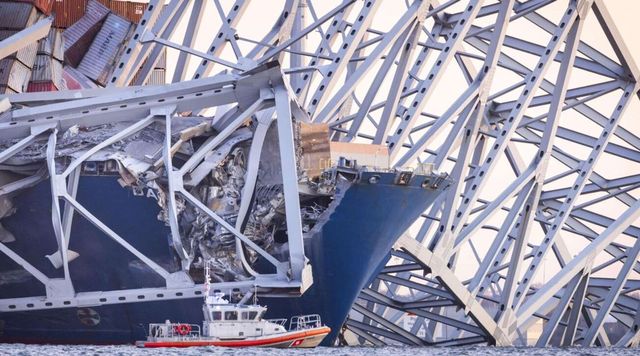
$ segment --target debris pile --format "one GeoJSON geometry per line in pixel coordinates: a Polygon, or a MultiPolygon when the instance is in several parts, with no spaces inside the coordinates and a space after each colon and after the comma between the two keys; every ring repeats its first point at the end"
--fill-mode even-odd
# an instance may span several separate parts
{"type": "MultiPolygon", "coordinates": [[[[278,148],[261,154],[255,191],[244,192],[253,133],[257,124],[250,121],[224,141],[199,165],[194,168],[185,184],[191,194],[228,223],[243,231],[245,235],[267,252],[287,253],[286,222],[282,179],[270,165],[280,161],[278,148]],[[242,193],[254,195],[250,206],[241,212],[242,193]]],[[[82,167],[82,175],[116,175],[123,189],[130,189],[135,196],[151,191],[161,209],[157,218],[169,226],[167,207],[167,174],[161,159],[164,140],[164,122],[155,122],[140,131],[94,154],[82,167]]],[[[259,255],[249,248],[237,249],[235,236],[207,215],[184,201],[177,195],[177,211],[182,243],[189,255],[192,273],[197,277],[204,265],[204,261],[210,261],[214,281],[231,281],[250,278],[242,260],[254,266],[259,255]],[[243,255],[237,256],[238,251],[243,251],[243,255]]],[[[132,122],[122,122],[89,127],[74,126],[59,135],[56,151],[56,171],[62,173],[72,162],[97,144],[125,129],[132,122]]],[[[218,134],[210,125],[211,118],[183,116],[172,120],[172,146],[176,148],[173,164],[179,168],[208,139],[218,134]]],[[[332,186],[336,175],[321,174],[311,179],[303,174],[300,179],[301,209],[305,232],[310,230],[331,201],[332,186]]],[[[4,183],[15,182],[26,177],[38,176],[38,182],[47,179],[46,173],[37,176],[37,172],[46,172],[43,162],[46,158],[46,140],[34,142],[4,163],[9,167],[22,167],[19,174],[0,171],[0,178],[4,183]]],[[[278,141],[275,124],[269,130],[264,146],[277,148],[278,141]]],[[[9,216],[14,212],[8,195],[3,195],[1,217],[9,216]]],[[[0,236],[6,241],[13,239],[12,233],[0,227],[0,236]]],[[[15,144],[17,139],[0,143],[0,151],[15,144]]],[[[298,137],[296,146],[302,145],[298,137]]],[[[329,139],[326,131],[324,141],[329,139]]],[[[297,150],[303,156],[305,151],[297,150]]],[[[28,185],[36,185],[36,180],[28,185]]]]}

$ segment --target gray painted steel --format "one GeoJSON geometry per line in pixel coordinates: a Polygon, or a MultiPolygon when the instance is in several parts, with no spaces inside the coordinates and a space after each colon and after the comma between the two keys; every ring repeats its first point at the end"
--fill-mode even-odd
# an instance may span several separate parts
{"type": "MultiPolygon", "coordinates": [[[[227,89],[206,98],[225,122],[223,133],[266,102],[280,114],[330,126],[333,141],[388,145],[394,168],[411,167],[448,171],[453,181],[448,193],[432,205],[395,245],[385,266],[362,293],[343,329],[343,343],[433,345],[451,346],[484,343],[499,345],[569,345],[636,346],[640,343],[639,281],[640,138],[628,108],[637,105],[640,73],[602,0],[558,0],[498,1],[466,0],[393,2],[395,12],[384,9],[390,3],[380,0],[315,0],[286,0],[277,19],[257,39],[241,32],[241,25],[255,20],[244,16],[250,1],[236,0],[229,8],[215,7],[223,25],[213,33],[198,32],[202,23],[199,1],[171,2],[162,15],[157,1],[152,1],[109,79],[109,94],[129,98],[128,84],[143,84],[150,76],[165,46],[181,51],[180,62],[201,61],[192,77],[198,80],[138,93],[134,97],[167,97],[166,106],[178,105],[178,111],[204,108],[203,102],[192,98],[186,103],[168,100],[178,92],[194,93],[202,88],[195,83],[245,75],[244,86],[261,89],[259,97],[244,98],[244,88],[227,89]],[[255,66],[277,60],[282,65],[287,87],[270,88],[255,66]],[[193,48],[195,34],[208,36],[210,46],[202,52],[193,48]],[[602,33],[610,50],[589,42],[589,31],[602,33]],[[172,38],[179,20],[191,25],[181,39],[172,38]],[[608,320],[615,320],[624,332],[616,336],[604,326],[608,320]],[[236,100],[241,109],[225,106],[236,100]]],[[[42,132],[20,121],[55,116],[59,130],[84,120],[71,112],[108,106],[99,92],[82,92],[85,100],[13,112],[18,124],[0,129],[0,137],[24,137],[10,151],[0,153],[1,162],[42,132]]],[[[148,117],[149,110],[126,108],[121,119],[148,117]]],[[[62,93],[44,97],[11,100],[68,100],[62,93]]],[[[171,79],[177,83],[192,75],[180,69],[171,79]]],[[[291,263],[300,272],[300,255],[290,255],[291,263]]],[[[107,120],[109,115],[97,113],[93,120],[107,120]]],[[[291,200],[293,187],[289,186],[287,194],[291,200]]],[[[174,191],[180,193],[177,177],[174,191]]],[[[289,130],[283,121],[279,129],[289,130]]]]}

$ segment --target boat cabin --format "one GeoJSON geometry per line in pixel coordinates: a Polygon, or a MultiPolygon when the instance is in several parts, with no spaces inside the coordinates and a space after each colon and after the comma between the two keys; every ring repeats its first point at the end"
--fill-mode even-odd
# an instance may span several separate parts
{"type": "Polygon", "coordinates": [[[285,327],[286,319],[267,320],[261,319],[268,308],[258,305],[241,305],[231,304],[227,301],[223,299],[221,295],[214,294],[212,297],[208,297],[203,307],[204,320],[203,327],[203,333],[205,336],[223,339],[243,339],[249,337],[258,337],[280,333],[283,333],[287,331],[285,327]]]}

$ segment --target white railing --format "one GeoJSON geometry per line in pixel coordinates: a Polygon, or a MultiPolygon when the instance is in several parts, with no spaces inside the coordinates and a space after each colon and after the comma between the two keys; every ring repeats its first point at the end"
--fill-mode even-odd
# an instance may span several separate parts
{"type": "Polygon", "coordinates": [[[196,324],[178,323],[153,323],[149,325],[149,337],[157,339],[169,338],[174,339],[191,339],[200,338],[201,334],[200,325],[196,324]]]}
{"type": "Polygon", "coordinates": [[[321,317],[317,314],[311,314],[309,315],[305,315],[295,316],[291,318],[289,330],[300,330],[314,328],[321,327],[322,325],[321,317]]]}
{"type": "Polygon", "coordinates": [[[280,318],[276,319],[264,319],[267,321],[285,327],[287,320],[286,318],[280,318]]]}

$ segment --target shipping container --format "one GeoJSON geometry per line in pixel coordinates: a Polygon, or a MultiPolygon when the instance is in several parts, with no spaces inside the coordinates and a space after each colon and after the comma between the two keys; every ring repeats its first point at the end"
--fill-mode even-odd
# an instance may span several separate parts
{"type": "Polygon", "coordinates": [[[76,69],[68,65],[63,67],[63,76],[60,90],[72,90],[85,89],[98,88],[91,80],[81,73],[76,69]]]}
{"type": "Polygon", "coordinates": [[[78,21],[84,15],[86,7],[87,0],[54,0],[52,8],[52,12],[55,16],[53,26],[57,28],[66,29],[78,21]]]}
{"type": "MultiPolygon", "coordinates": [[[[166,47],[162,47],[160,56],[153,69],[157,69],[166,70],[166,47]]],[[[143,63],[135,74],[131,81],[130,80],[131,85],[135,85],[138,81],[139,76],[140,78],[142,68],[145,66],[149,58],[148,58],[143,61],[143,63]]],[[[166,83],[163,79],[162,84],[166,84],[166,83]]],[[[144,83],[141,85],[145,85],[149,83],[144,83]]],[[[149,78],[146,79],[149,80],[149,78]]]]}
{"type": "MultiPolygon", "coordinates": [[[[5,85],[0,84],[0,94],[2,95],[6,95],[17,94],[18,92],[10,88],[5,85]]],[[[5,115],[8,113],[5,113],[0,116],[0,122],[4,122],[5,120],[5,115]]],[[[10,113],[11,111],[7,112],[10,113]]]]}
{"type": "Polygon", "coordinates": [[[46,15],[50,15],[52,11],[53,1],[55,0],[10,0],[13,2],[19,2],[28,3],[34,5],[38,10],[46,15]]]}
{"type": "Polygon", "coordinates": [[[123,18],[115,14],[109,14],[86,54],[78,67],[79,71],[100,84],[105,85],[108,77],[113,70],[114,63],[118,55],[123,49],[123,43],[132,29],[132,24],[123,18]]]}
{"type": "Polygon", "coordinates": [[[56,59],[62,62],[64,59],[64,45],[63,30],[59,29],[51,29],[55,31],[56,32],[52,35],[55,37],[55,44],[53,50],[52,56],[56,59]]]}
{"type": "Polygon", "coordinates": [[[0,85],[8,87],[17,92],[23,92],[26,90],[31,74],[31,69],[26,66],[16,59],[6,58],[1,60],[0,61],[0,85]]]}
{"type": "Polygon", "coordinates": [[[62,37],[62,30],[54,28],[51,28],[49,32],[48,36],[38,41],[37,50],[38,55],[46,54],[52,56],[59,60],[63,60],[64,56],[64,49],[63,47],[64,43],[62,37]]]}
{"type": "Polygon", "coordinates": [[[31,82],[53,82],[56,87],[60,87],[62,80],[62,72],[63,68],[62,63],[50,56],[46,55],[38,55],[31,74],[31,82]]]}
{"type": "Polygon", "coordinates": [[[157,69],[166,69],[166,55],[167,49],[166,47],[162,47],[162,49],[159,60],[156,63],[154,68],[157,69]]]}
{"type": "Polygon", "coordinates": [[[112,11],[132,22],[136,25],[141,19],[147,4],[143,3],[127,1],[122,1],[112,0],[109,6],[112,11]]]}
{"type": "Polygon", "coordinates": [[[22,30],[27,27],[30,26],[36,22],[38,15],[38,11],[32,4],[16,2],[0,2],[0,29],[18,30],[22,30]]]}
{"type": "MultiPolygon", "coordinates": [[[[37,51],[38,43],[33,43],[24,47],[18,51],[5,58],[10,58],[17,59],[25,65],[30,68],[33,66],[35,59],[37,51]]],[[[0,30],[0,41],[5,39],[19,32],[18,30],[0,30]]]]}
{"type": "Polygon", "coordinates": [[[65,53],[64,52],[65,61],[75,67],[79,65],[86,52],[87,52],[100,29],[104,20],[109,14],[109,9],[104,6],[100,3],[94,0],[90,0],[87,4],[86,12],[84,16],[72,26],[65,30],[63,34],[65,53]]]}
{"type": "Polygon", "coordinates": [[[27,92],[43,92],[54,91],[58,91],[58,89],[54,83],[52,82],[30,82],[27,88],[27,92]]]}
{"type": "Polygon", "coordinates": [[[164,69],[153,69],[145,85],[162,85],[166,84],[166,70],[164,69]]]}

